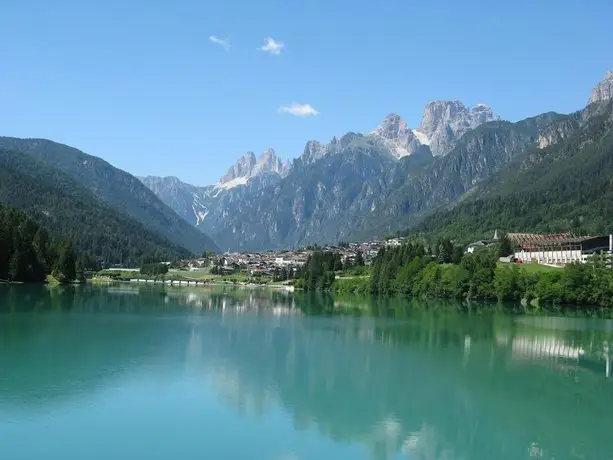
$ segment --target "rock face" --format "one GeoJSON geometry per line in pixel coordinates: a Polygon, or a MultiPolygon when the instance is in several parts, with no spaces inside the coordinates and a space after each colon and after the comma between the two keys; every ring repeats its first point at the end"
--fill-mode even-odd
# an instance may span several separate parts
{"type": "Polygon", "coordinates": [[[256,158],[254,153],[250,151],[244,154],[234,165],[230,167],[227,173],[220,179],[219,184],[226,184],[237,179],[246,177],[250,177],[252,171],[256,163],[256,158]]]}
{"type": "Polygon", "coordinates": [[[212,189],[212,187],[199,187],[188,184],[181,181],[177,178],[172,176],[164,177],[147,176],[138,178],[164,202],[185,220],[194,226],[198,227],[207,216],[209,214],[209,210],[205,201],[206,191],[212,189]]]}
{"type": "Polygon", "coordinates": [[[607,71],[604,77],[595,87],[592,91],[589,99],[588,104],[605,101],[613,99],[613,71],[607,71]]]}
{"type": "Polygon", "coordinates": [[[434,101],[429,103],[425,106],[423,116],[418,131],[424,134],[429,141],[429,145],[432,152],[435,156],[447,154],[454,148],[458,140],[468,131],[488,122],[500,118],[495,116],[491,108],[483,104],[478,104],[470,109],[465,106],[462,101],[434,101]]]}
{"type": "Polygon", "coordinates": [[[552,145],[554,145],[566,139],[570,135],[574,133],[577,127],[575,119],[568,119],[563,122],[555,123],[540,131],[537,143],[538,148],[542,149],[552,145]]]}
{"type": "Polygon", "coordinates": [[[397,114],[391,113],[381,123],[370,135],[380,139],[384,144],[396,158],[401,158],[410,155],[416,151],[422,144],[414,132],[408,126],[405,120],[397,114]]]}
{"type": "Polygon", "coordinates": [[[303,152],[301,156],[302,161],[306,164],[312,163],[323,157],[326,153],[326,146],[318,141],[310,140],[312,141],[308,141],[303,152]]]}
{"type": "Polygon", "coordinates": [[[221,179],[217,185],[218,188],[223,188],[227,189],[246,184],[249,179],[263,174],[272,173],[283,175],[288,171],[289,163],[285,165],[272,148],[266,149],[257,159],[253,152],[248,152],[235,163],[221,179]]]}

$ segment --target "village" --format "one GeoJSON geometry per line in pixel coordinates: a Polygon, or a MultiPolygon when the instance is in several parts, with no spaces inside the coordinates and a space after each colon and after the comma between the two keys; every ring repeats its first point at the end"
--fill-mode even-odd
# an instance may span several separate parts
{"type": "MultiPolygon", "coordinates": [[[[365,265],[371,264],[381,248],[400,246],[406,242],[404,236],[386,239],[321,246],[309,246],[298,249],[236,252],[231,250],[221,254],[210,254],[200,258],[178,260],[172,263],[171,271],[207,272],[217,275],[226,275],[241,273],[251,277],[278,277],[282,274],[281,279],[293,278],[299,268],[305,264],[315,250],[338,252],[344,266],[365,265]]],[[[501,262],[534,263],[556,266],[562,266],[574,262],[585,263],[590,254],[602,251],[613,253],[613,235],[591,237],[576,237],[569,234],[539,235],[520,233],[506,234],[515,248],[515,252],[507,257],[501,257],[501,262]]],[[[480,247],[485,247],[501,242],[496,231],[494,237],[469,244],[464,250],[469,253],[480,247]]]]}
{"type": "Polygon", "coordinates": [[[339,252],[343,265],[354,265],[361,258],[365,265],[370,265],[382,247],[393,246],[401,246],[406,238],[398,237],[384,240],[378,240],[356,243],[343,243],[321,247],[315,246],[308,246],[302,249],[259,252],[227,252],[194,259],[180,260],[172,264],[174,269],[197,272],[211,269],[221,275],[234,273],[238,271],[246,273],[251,276],[257,277],[273,276],[281,271],[291,274],[306,263],[309,257],[315,250],[339,252]]]}

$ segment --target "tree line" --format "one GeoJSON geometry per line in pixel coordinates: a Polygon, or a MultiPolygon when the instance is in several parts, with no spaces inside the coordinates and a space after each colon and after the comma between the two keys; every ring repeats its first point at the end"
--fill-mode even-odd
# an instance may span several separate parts
{"type": "Polygon", "coordinates": [[[14,282],[43,282],[50,273],[60,282],[67,282],[74,281],[83,272],[84,266],[88,259],[86,255],[77,256],[74,251],[70,240],[54,240],[46,231],[24,213],[11,208],[0,206],[0,280],[14,282]]]}
{"type": "Polygon", "coordinates": [[[297,272],[297,279],[294,285],[299,288],[309,291],[325,291],[330,289],[336,278],[336,273],[341,271],[364,266],[364,259],[361,251],[356,252],[355,260],[346,259],[344,263],[341,254],[337,251],[326,251],[318,249],[311,254],[304,265],[297,272]]]}
{"type": "Polygon", "coordinates": [[[125,213],[100,199],[90,190],[75,181],[57,168],[53,168],[22,153],[0,149],[0,203],[24,212],[52,234],[71,240],[76,251],[91,255],[92,261],[98,261],[104,268],[117,264],[124,266],[138,266],[141,262],[165,261],[191,257],[191,252],[172,243],[166,238],[125,213]]]}
{"type": "Polygon", "coordinates": [[[480,300],[539,302],[551,305],[586,305],[613,307],[613,272],[608,254],[594,255],[587,264],[570,264],[563,268],[532,272],[517,264],[498,262],[500,255],[508,252],[507,239],[497,245],[477,250],[473,253],[466,253],[448,262],[441,259],[441,252],[429,256],[422,249],[409,246],[382,250],[375,261],[369,287],[370,292],[375,294],[417,296],[480,300]]]}
{"type": "Polygon", "coordinates": [[[370,277],[336,277],[338,266],[334,265],[334,255],[324,253],[314,254],[303,270],[301,283],[296,285],[307,290],[320,291],[332,290],[337,293],[354,293],[368,295],[440,298],[528,303],[554,306],[571,305],[613,307],[613,271],[609,254],[593,255],[586,264],[570,264],[563,268],[537,271],[528,270],[519,264],[499,263],[500,256],[508,255],[513,249],[509,241],[505,237],[498,244],[477,250],[473,253],[465,253],[462,247],[442,238],[432,247],[419,243],[410,243],[397,247],[387,247],[381,249],[370,267],[370,277]]]}

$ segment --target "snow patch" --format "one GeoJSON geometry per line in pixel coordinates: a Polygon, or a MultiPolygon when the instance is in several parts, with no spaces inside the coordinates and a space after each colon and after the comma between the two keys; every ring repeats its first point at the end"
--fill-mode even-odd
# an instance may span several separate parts
{"type": "Polygon", "coordinates": [[[200,225],[202,223],[209,213],[209,211],[208,210],[202,211],[197,211],[195,208],[194,211],[196,218],[196,226],[200,225]]]}
{"type": "Polygon", "coordinates": [[[218,189],[225,189],[227,190],[238,186],[247,184],[247,183],[249,179],[248,177],[238,177],[236,178],[223,183],[218,183],[215,187],[218,189]]]}
{"type": "Polygon", "coordinates": [[[415,129],[412,130],[412,131],[415,136],[419,141],[422,145],[430,145],[430,140],[429,140],[427,135],[415,129]]]}

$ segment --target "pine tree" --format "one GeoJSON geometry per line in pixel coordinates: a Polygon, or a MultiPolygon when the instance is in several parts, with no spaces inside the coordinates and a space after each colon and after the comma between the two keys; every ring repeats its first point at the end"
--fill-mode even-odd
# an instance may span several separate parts
{"type": "Polygon", "coordinates": [[[9,273],[8,273],[10,281],[21,281],[23,273],[23,258],[20,249],[16,248],[13,253],[10,260],[9,265],[9,273]]]}
{"type": "Polygon", "coordinates": [[[58,266],[59,270],[63,276],[65,281],[69,282],[76,280],[76,267],[75,256],[73,250],[71,241],[67,241],[62,247],[60,251],[58,266]]]}
{"type": "Polygon", "coordinates": [[[10,236],[5,226],[4,227],[4,222],[0,221],[0,280],[5,280],[9,278],[9,265],[11,257],[12,248],[11,247],[11,239],[8,237],[10,236]]]}
{"type": "Polygon", "coordinates": [[[446,239],[441,241],[438,247],[438,256],[439,262],[444,264],[451,263],[453,258],[453,245],[450,240],[446,239]]]}
{"type": "Polygon", "coordinates": [[[454,246],[453,250],[452,263],[458,265],[456,264],[460,264],[464,254],[464,250],[462,246],[454,246]]]}
{"type": "Polygon", "coordinates": [[[510,255],[514,253],[513,247],[511,242],[508,237],[505,235],[501,238],[500,242],[499,251],[499,257],[505,257],[510,255]]]}
{"type": "Polygon", "coordinates": [[[36,232],[32,242],[34,251],[38,262],[43,268],[46,272],[49,261],[49,257],[48,248],[49,244],[47,232],[43,228],[39,228],[36,232]]]}
{"type": "Polygon", "coordinates": [[[357,251],[355,259],[355,266],[360,267],[365,265],[365,262],[363,256],[362,251],[357,251]]]}

